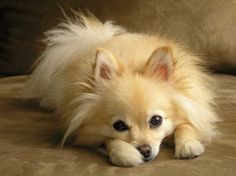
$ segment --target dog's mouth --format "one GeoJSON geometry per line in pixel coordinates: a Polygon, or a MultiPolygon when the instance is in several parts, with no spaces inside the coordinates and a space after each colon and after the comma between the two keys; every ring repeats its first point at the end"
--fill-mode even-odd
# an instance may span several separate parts
{"type": "Polygon", "coordinates": [[[145,162],[148,162],[153,160],[154,158],[155,157],[148,157],[150,158],[145,158],[141,159],[145,162]]]}

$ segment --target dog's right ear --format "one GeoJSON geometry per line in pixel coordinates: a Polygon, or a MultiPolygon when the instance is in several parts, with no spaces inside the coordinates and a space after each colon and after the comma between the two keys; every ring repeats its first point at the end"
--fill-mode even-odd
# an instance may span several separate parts
{"type": "Polygon", "coordinates": [[[94,73],[95,81],[100,82],[105,80],[109,80],[110,79],[118,74],[118,68],[119,70],[118,63],[118,62],[116,58],[108,51],[104,49],[99,48],[98,50],[97,48],[95,59],[95,66],[94,73]]]}
{"type": "Polygon", "coordinates": [[[173,65],[173,52],[171,48],[167,46],[163,46],[165,47],[160,47],[155,50],[151,55],[147,63],[146,72],[149,76],[158,77],[166,81],[169,80],[173,73],[174,68],[173,65]]]}

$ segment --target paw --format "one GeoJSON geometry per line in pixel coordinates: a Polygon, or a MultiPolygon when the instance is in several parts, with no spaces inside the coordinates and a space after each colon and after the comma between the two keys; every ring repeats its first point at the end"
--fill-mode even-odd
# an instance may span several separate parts
{"type": "Polygon", "coordinates": [[[202,145],[199,141],[195,140],[190,140],[188,141],[183,141],[179,142],[176,144],[175,153],[175,157],[181,159],[190,159],[195,158],[204,152],[204,148],[203,143],[202,145]]]}
{"type": "Polygon", "coordinates": [[[114,142],[110,143],[109,146],[109,152],[108,152],[110,160],[113,164],[119,166],[123,166],[128,167],[137,166],[144,162],[142,158],[142,156],[138,150],[128,143],[122,141],[118,141],[114,140],[114,142]]]}
{"type": "Polygon", "coordinates": [[[130,150],[126,152],[114,152],[114,151],[110,153],[110,159],[113,164],[119,166],[124,166],[128,167],[137,166],[141,164],[142,162],[143,164],[142,156],[139,154],[140,153],[133,150],[130,150]]]}

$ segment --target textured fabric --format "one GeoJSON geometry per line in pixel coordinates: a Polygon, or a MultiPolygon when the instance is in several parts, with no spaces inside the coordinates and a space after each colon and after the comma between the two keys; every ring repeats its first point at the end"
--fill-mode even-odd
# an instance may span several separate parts
{"type": "Polygon", "coordinates": [[[58,146],[60,139],[55,118],[53,114],[42,109],[38,108],[36,104],[27,102],[24,98],[23,93],[23,88],[27,77],[23,76],[4,78],[0,79],[0,171],[0,175],[7,176],[17,175],[32,176],[44,176],[48,175],[65,176],[69,176],[78,175],[83,176],[87,175],[102,176],[118,176],[122,175],[137,176],[154,176],[158,175],[165,176],[208,176],[212,175],[217,176],[234,176],[236,165],[236,120],[235,116],[236,112],[236,77],[223,75],[217,75],[216,77],[219,84],[217,90],[219,96],[217,100],[223,121],[219,125],[222,135],[215,143],[208,147],[205,153],[201,156],[192,160],[178,160],[173,158],[173,147],[163,147],[155,160],[138,167],[130,168],[124,168],[112,166],[106,157],[93,151],[83,148],[69,146],[67,145],[63,150],[59,150],[58,146]]]}
{"type": "Polygon", "coordinates": [[[179,40],[202,55],[206,56],[207,63],[213,68],[218,71],[231,72],[236,73],[236,67],[236,4],[236,0],[229,0],[225,1],[219,0],[180,0],[176,1],[172,0],[111,0],[69,0],[65,1],[61,0],[36,0],[32,1],[24,0],[0,0],[0,74],[10,75],[28,73],[32,64],[39,55],[44,46],[40,41],[43,36],[43,32],[55,26],[61,20],[62,14],[59,5],[63,7],[69,15],[70,7],[76,10],[84,11],[87,9],[103,20],[113,20],[132,31],[145,32],[150,32],[154,33],[159,32],[170,37],[179,40]]]}

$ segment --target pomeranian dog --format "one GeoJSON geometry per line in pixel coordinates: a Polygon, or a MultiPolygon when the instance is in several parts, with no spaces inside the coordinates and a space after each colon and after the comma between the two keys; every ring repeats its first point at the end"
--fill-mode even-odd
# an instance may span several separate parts
{"type": "Polygon", "coordinates": [[[28,83],[28,95],[39,98],[41,107],[53,108],[65,127],[65,133],[62,142],[62,146],[69,137],[73,135],[73,142],[79,146],[98,147],[103,145],[110,160],[114,165],[123,166],[135,166],[154,159],[159,152],[160,145],[163,139],[173,135],[175,144],[175,157],[182,159],[195,158],[204,152],[204,144],[211,141],[216,134],[216,126],[217,116],[214,109],[214,81],[201,65],[201,58],[192,53],[176,42],[156,35],[132,33],[110,22],[103,23],[91,14],[87,15],[79,15],[74,19],[68,19],[57,27],[47,32],[45,42],[47,46],[38,63],[28,83]]]}

